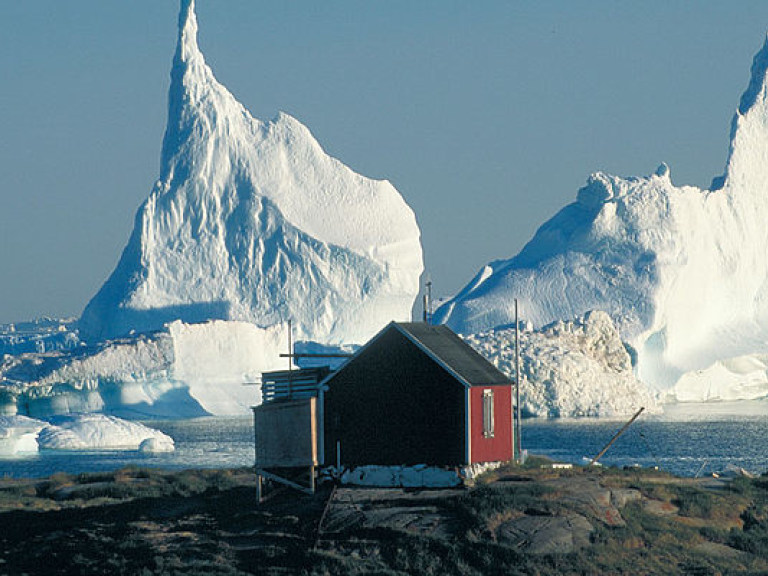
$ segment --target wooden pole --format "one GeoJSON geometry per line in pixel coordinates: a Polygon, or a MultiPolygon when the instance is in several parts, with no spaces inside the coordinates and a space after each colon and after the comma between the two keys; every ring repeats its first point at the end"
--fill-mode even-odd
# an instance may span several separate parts
{"type": "Polygon", "coordinates": [[[517,461],[522,462],[521,433],[521,415],[520,392],[521,371],[520,370],[519,343],[519,326],[518,301],[516,297],[514,301],[515,307],[515,354],[516,394],[516,414],[515,420],[516,424],[515,437],[515,451],[517,454],[517,461]]]}
{"type": "Polygon", "coordinates": [[[288,395],[289,399],[292,398],[292,376],[293,358],[292,331],[292,322],[289,318],[288,323],[288,369],[289,373],[288,388],[288,395]]]}
{"type": "Polygon", "coordinates": [[[258,450],[257,446],[258,444],[257,440],[258,438],[256,428],[256,411],[254,407],[253,411],[254,417],[254,465],[256,473],[256,489],[257,503],[261,503],[263,499],[262,477],[259,473],[258,460],[258,450]]]}
{"type": "Polygon", "coordinates": [[[316,466],[312,465],[309,470],[309,481],[310,489],[313,495],[316,491],[315,472],[315,467],[316,466]]]}
{"type": "Polygon", "coordinates": [[[641,407],[629,421],[617,432],[606,446],[601,450],[599,454],[592,459],[590,463],[590,466],[595,464],[607,451],[611,446],[626,430],[640,415],[644,411],[644,407],[641,407]]]}

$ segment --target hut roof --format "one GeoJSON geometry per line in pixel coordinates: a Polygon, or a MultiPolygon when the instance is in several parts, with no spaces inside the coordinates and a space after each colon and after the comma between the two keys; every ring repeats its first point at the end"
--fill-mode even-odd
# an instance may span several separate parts
{"type": "Polygon", "coordinates": [[[432,358],[459,377],[467,386],[510,385],[510,379],[489,361],[475,350],[448,327],[443,325],[433,325],[417,322],[409,323],[391,323],[397,328],[432,358]]]}
{"type": "Polygon", "coordinates": [[[478,386],[509,385],[512,381],[490,362],[465,342],[446,325],[432,325],[417,322],[399,323],[393,321],[356,352],[354,356],[342,365],[337,372],[333,372],[325,378],[321,384],[331,381],[337,373],[344,370],[350,363],[354,363],[361,354],[373,346],[382,336],[391,330],[395,330],[421,350],[429,357],[451,374],[466,387],[478,386]]]}

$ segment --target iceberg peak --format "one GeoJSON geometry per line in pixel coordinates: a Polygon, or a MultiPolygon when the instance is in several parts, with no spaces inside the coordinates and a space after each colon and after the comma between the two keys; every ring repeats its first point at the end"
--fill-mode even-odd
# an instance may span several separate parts
{"type": "Polygon", "coordinates": [[[657,168],[655,172],[655,175],[661,178],[670,178],[670,168],[666,163],[662,162],[657,168]]]}
{"type": "Polygon", "coordinates": [[[188,62],[196,57],[203,58],[197,43],[197,36],[198,28],[194,0],[181,0],[181,7],[179,17],[179,33],[176,60],[179,62],[188,62]]]}
{"type": "Polygon", "coordinates": [[[733,117],[728,157],[724,174],[713,179],[711,190],[727,189],[739,190],[739,194],[754,195],[764,195],[768,189],[768,108],[768,35],[762,47],[755,56],[752,62],[749,85],[741,97],[738,108],[733,117]]]}
{"type": "Polygon", "coordinates": [[[765,103],[768,92],[766,85],[766,74],[768,71],[768,33],[760,51],[754,57],[751,69],[751,76],[749,85],[747,89],[741,97],[738,109],[739,114],[744,115],[758,102],[765,103]]]}

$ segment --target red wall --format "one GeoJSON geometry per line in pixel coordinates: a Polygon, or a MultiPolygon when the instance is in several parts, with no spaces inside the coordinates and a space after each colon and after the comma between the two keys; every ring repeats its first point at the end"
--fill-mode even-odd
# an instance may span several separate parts
{"type": "Polygon", "coordinates": [[[482,462],[504,461],[513,460],[513,442],[512,431],[513,427],[512,412],[512,386],[476,386],[470,388],[471,440],[471,453],[470,457],[471,463],[482,462]],[[485,438],[483,434],[483,391],[491,388],[494,392],[494,437],[485,438]]]}

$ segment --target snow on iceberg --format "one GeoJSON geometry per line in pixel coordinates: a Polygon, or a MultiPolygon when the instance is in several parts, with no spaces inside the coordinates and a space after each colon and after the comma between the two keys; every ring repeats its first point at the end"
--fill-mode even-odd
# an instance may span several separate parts
{"type": "Polygon", "coordinates": [[[86,307],[79,323],[81,337],[90,342],[155,330],[176,319],[190,324],[211,319],[246,321],[266,328],[292,318],[298,338],[328,343],[363,342],[392,318],[409,318],[423,268],[420,232],[413,212],[390,182],[367,179],[326,154],[305,126],[282,112],[270,123],[255,119],[215,78],[197,45],[197,25],[193,0],[182,0],[178,41],[171,74],[168,120],[162,151],[160,178],[136,215],[134,230],[114,272],[86,307]]]}
{"type": "MultiPolygon", "coordinates": [[[[571,321],[558,321],[537,331],[520,329],[520,354],[522,381],[521,390],[521,410],[524,416],[551,417],[617,417],[629,415],[644,407],[651,412],[658,411],[657,402],[644,384],[634,375],[631,357],[620,338],[617,330],[607,313],[594,311],[571,321]]],[[[463,337],[466,341],[512,379],[515,380],[515,328],[503,328],[463,337]]]]}
{"type": "Polygon", "coordinates": [[[172,438],[159,431],[135,422],[131,422],[103,414],[81,414],[53,417],[47,426],[40,431],[38,438],[39,448],[49,450],[139,450],[141,446],[156,451],[173,451],[174,443],[172,438]]]}
{"type": "Polygon", "coordinates": [[[463,333],[483,331],[514,322],[514,298],[518,298],[524,315],[538,326],[575,317],[595,308],[607,311],[617,324],[622,336],[638,351],[638,378],[667,394],[667,399],[707,400],[768,395],[768,259],[764,258],[768,245],[768,85],[768,39],[753,61],[751,80],[733,120],[729,155],[724,175],[714,180],[710,190],[674,185],[664,164],[651,177],[623,178],[596,172],[574,201],[541,226],[531,241],[514,258],[492,262],[459,294],[436,311],[436,319],[463,333]],[[715,377],[722,384],[710,386],[715,377]]]}

